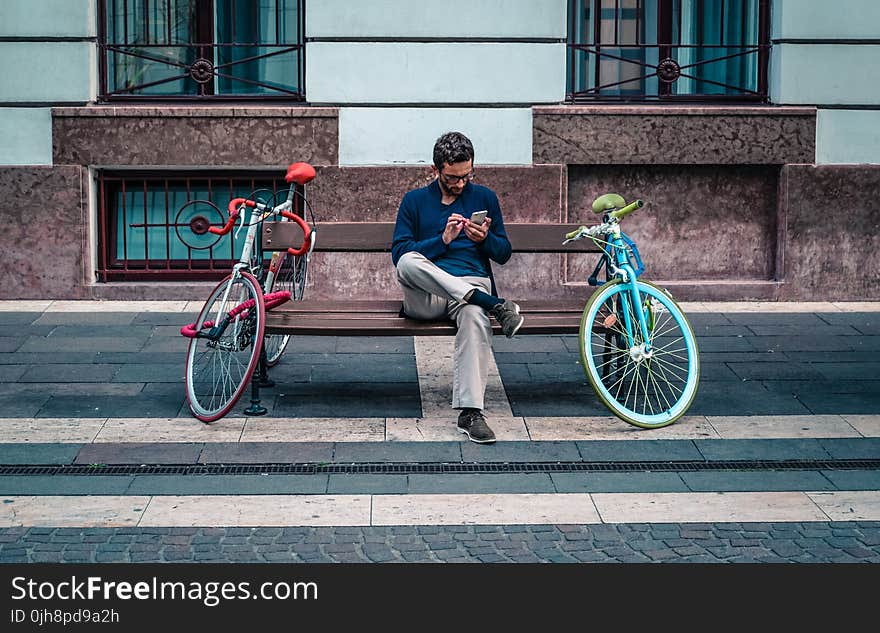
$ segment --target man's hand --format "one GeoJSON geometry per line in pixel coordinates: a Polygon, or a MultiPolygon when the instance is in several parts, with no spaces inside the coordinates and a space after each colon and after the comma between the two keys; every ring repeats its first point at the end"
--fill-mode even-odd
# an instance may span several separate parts
{"type": "Polygon", "coordinates": [[[489,229],[489,225],[491,224],[491,220],[488,216],[481,225],[473,223],[469,220],[467,220],[463,227],[466,235],[468,238],[477,243],[481,243],[486,239],[489,229]]]}
{"type": "Polygon", "coordinates": [[[457,213],[452,213],[447,221],[447,224],[442,235],[442,239],[445,244],[449,244],[458,237],[464,225],[467,221],[463,216],[457,213]]]}

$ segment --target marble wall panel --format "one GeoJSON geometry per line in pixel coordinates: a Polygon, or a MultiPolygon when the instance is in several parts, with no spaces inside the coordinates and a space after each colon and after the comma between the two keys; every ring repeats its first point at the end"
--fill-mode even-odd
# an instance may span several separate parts
{"type": "Polygon", "coordinates": [[[880,165],[835,166],[788,165],[783,168],[781,192],[784,223],[784,238],[783,264],[784,274],[783,299],[807,301],[879,299],[880,295],[880,260],[876,255],[880,250],[880,165]]]}
{"type": "MultiPolygon", "coordinates": [[[[318,169],[317,177],[308,187],[308,196],[319,224],[320,236],[320,221],[371,221],[394,222],[401,196],[408,190],[426,185],[432,179],[430,167],[324,167],[318,169]]],[[[477,182],[493,189],[497,194],[506,222],[561,222],[566,190],[564,168],[558,164],[530,167],[477,167],[477,182]]],[[[388,253],[357,254],[316,253],[312,261],[308,296],[315,298],[356,298],[397,299],[402,297],[388,253]]],[[[523,299],[557,295],[567,290],[562,287],[562,263],[559,255],[525,255],[515,255],[506,265],[493,267],[500,288],[523,299]],[[555,294],[547,295],[549,287],[555,294]]]]}
{"type": "Polygon", "coordinates": [[[81,166],[57,166],[53,167],[0,167],[0,197],[3,201],[2,219],[4,228],[0,237],[0,249],[3,253],[4,266],[0,270],[1,299],[81,299],[87,296],[85,262],[88,251],[88,208],[86,196],[87,173],[81,166]]]}
{"type": "MultiPolygon", "coordinates": [[[[614,191],[630,201],[640,197],[646,206],[624,219],[622,229],[636,244],[646,266],[645,279],[668,280],[772,280],[776,274],[776,216],[779,167],[771,166],[639,166],[571,166],[569,176],[568,221],[592,225],[600,220],[589,208],[596,196],[614,191]]],[[[570,282],[585,281],[595,265],[595,256],[570,257],[566,276],[570,282]]]]}
{"type": "MultiPolygon", "coordinates": [[[[409,190],[427,185],[433,178],[430,167],[414,166],[410,167],[323,167],[318,169],[316,178],[308,186],[309,200],[319,221],[394,221],[401,198],[409,190]]],[[[497,193],[505,221],[516,222],[543,221],[559,222],[562,215],[566,193],[564,168],[560,165],[546,165],[523,167],[482,167],[478,164],[476,168],[476,182],[491,188],[497,193]]]]}
{"type": "Polygon", "coordinates": [[[559,164],[765,164],[812,163],[815,159],[815,108],[791,107],[740,107],[560,106],[535,106],[533,110],[533,162],[559,164]]]}
{"type": "Polygon", "coordinates": [[[248,167],[275,166],[282,168],[293,162],[306,161],[316,165],[330,165],[338,163],[338,121],[336,108],[272,108],[216,107],[210,108],[174,107],[156,108],[84,107],[80,108],[57,108],[53,110],[53,159],[55,164],[76,164],[94,166],[149,166],[248,167]]]}

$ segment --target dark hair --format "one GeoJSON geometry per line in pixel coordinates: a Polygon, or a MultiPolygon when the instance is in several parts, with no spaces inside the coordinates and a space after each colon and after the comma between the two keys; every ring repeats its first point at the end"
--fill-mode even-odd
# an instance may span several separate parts
{"type": "Polygon", "coordinates": [[[471,141],[463,134],[459,132],[447,132],[437,139],[434,146],[433,153],[433,162],[436,168],[441,169],[446,163],[450,164],[474,160],[474,150],[471,141]]]}

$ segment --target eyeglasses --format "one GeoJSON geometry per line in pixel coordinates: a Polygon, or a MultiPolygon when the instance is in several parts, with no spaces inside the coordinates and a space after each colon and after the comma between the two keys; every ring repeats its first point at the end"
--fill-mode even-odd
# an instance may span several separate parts
{"type": "Polygon", "coordinates": [[[440,176],[443,180],[445,184],[450,185],[454,185],[460,182],[467,182],[471,181],[474,177],[474,171],[470,171],[470,172],[462,176],[451,175],[440,172],[440,176]]]}

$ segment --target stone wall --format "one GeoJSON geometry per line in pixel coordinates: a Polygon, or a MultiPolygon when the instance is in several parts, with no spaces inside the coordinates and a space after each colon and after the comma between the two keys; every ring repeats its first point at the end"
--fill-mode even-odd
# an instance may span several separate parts
{"type": "MultiPolygon", "coordinates": [[[[646,263],[645,277],[661,282],[684,300],[839,300],[880,299],[880,269],[870,256],[878,247],[880,166],[813,166],[815,112],[808,108],[746,107],[542,106],[533,108],[533,166],[477,165],[477,181],[496,190],[508,222],[595,222],[588,205],[595,196],[612,190],[629,199],[642,198],[647,206],[625,220],[624,229],[637,244],[646,263]]],[[[4,298],[192,299],[205,295],[209,282],[121,282],[95,284],[92,263],[94,223],[89,210],[90,171],[99,170],[245,169],[280,174],[289,162],[304,160],[316,164],[318,175],[307,191],[318,221],[393,221],[402,192],[429,182],[429,166],[339,166],[338,112],[335,108],[279,107],[107,107],[55,108],[53,119],[53,167],[0,167],[0,193],[7,202],[7,228],[0,245],[19,269],[5,272],[4,298]]],[[[517,255],[495,271],[504,294],[525,298],[586,296],[585,281],[595,262],[595,255],[517,255]]],[[[309,297],[400,297],[388,254],[318,254],[314,257],[309,297]]]]}

